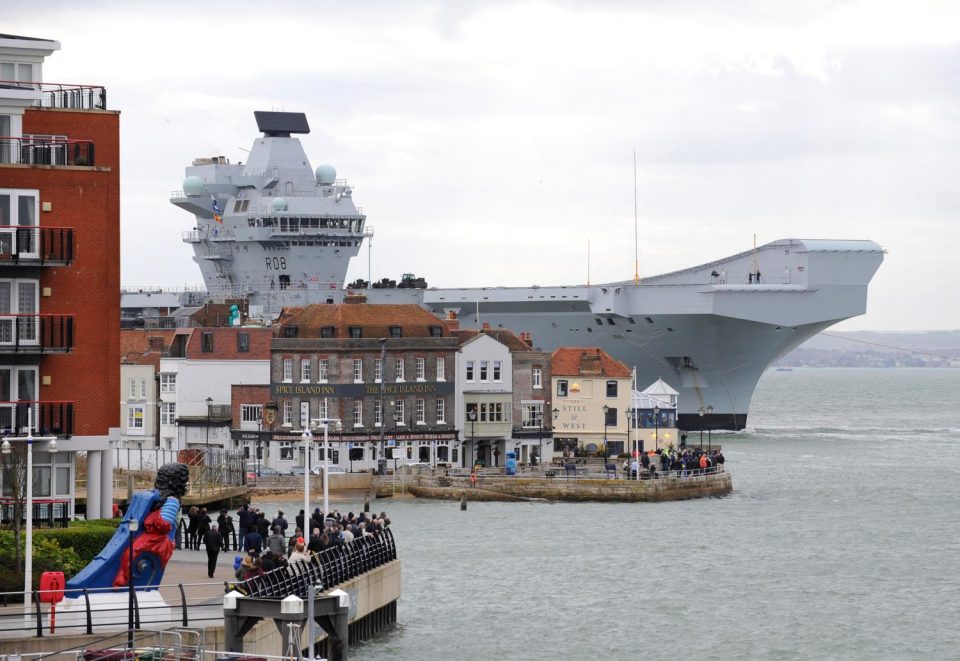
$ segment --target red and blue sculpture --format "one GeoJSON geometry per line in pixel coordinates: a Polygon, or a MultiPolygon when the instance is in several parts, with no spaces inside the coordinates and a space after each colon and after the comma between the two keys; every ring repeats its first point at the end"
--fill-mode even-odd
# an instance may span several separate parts
{"type": "Polygon", "coordinates": [[[169,463],[159,467],[153,490],[135,494],[126,513],[113,537],[90,564],[68,581],[67,590],[128,587],[132,575],[133,587],[143,590],[152,590],[161,582],[165,568],[175,548],[174,542],[182,499],[189,483],[189,469],[185,464],[169,463]],[[131,538],[130,523],[133,519],[138,522],[137,530],[132,533],[133,565],[131,572],[129,549],[131,538]]]}

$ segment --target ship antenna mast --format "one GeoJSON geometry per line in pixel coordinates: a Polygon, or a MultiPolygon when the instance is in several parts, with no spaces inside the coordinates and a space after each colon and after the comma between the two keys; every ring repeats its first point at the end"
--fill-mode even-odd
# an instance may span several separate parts
{"type": "Polygon", "coordinates": [[[637,175],[636,154],[636,150],[635,148],[633,153],[634,181],[634,223],[635,245],[635,265],[634,284],[639,285],[640,281],[638,265],[638,221],[637,198],[637,175]]]}
{"type": "Polygon", "coordinates": [[[588,237],[587,244],[587,280],[586,284],[589,288],[590,284],[590,240],[588,237]]]}

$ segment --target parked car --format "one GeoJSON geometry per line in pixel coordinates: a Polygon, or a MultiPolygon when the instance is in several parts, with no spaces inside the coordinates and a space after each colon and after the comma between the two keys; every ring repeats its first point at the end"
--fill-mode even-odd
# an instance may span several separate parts
{"type": "Polygon", "coordinates": [[[268,466],[260,465],[258,474],[257,467],[254,465],[247,465],[247,479],[252,480],[258,477],[267,478],[278,477],[282,474],[276,469],[268,466]]]}
{"type": "MultiPolygon", "coordinates": [[[[345,469],[339,466],[332,465],[328,467],[329,474],[342,474],[346,473],[345,469]]],[[[322,466],[316,466],[311,469],[311,474],[318,476],[322,474],[322,466]]]]}
{"type": "Polygon", "coordinates": [[[304,467],[300,466],[295,466],[290,469],[289,474],[295,476],[303,476],[305,472],[304,467]]]}

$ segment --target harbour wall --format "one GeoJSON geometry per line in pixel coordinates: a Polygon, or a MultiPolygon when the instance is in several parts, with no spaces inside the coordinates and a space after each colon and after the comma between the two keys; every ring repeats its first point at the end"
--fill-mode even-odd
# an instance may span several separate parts
{"type": "Polygon", "coordinates": [[[484,477],[473,487],[468,478],[420,478],[420,484],[407,486],[408,491],[418,497],[459,500],[464,494],[468,500],[488,501],[545,500],[559,501],[640,502],[658,502],[722,496],[732,492],[732,476],[726,471],[704,475],[672,476],[641,480],[609,479],[586,479],[508,477],[498,478],[484,477]]]}

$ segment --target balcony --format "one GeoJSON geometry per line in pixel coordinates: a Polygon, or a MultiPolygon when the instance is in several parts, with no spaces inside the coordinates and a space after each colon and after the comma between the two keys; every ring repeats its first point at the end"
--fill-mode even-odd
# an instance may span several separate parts
{"type": "Polygon", "coordinates": [[[33,266],[61,266],[71,264],[74,254],[74,228],[1,225],[0,230],[0,267],[11,264],[33,266]]]}
{"type": "Polygon", "coordinates": [[[74,401],[35,401],[22,400],[18,401],[0,401],[0,431],[5,434],[20,433],[27,433],[28,411],[32,409],[33,414],[34,434],[39,435],[53,435],[69,437],[74,433],[74,401]]]}
{"type": "Polygon", "coordinates": [[[54,314],[16,314],[8,315],[0,314],[0,353],[65,353],[72,350],[74,341],[74,316],[54,314]]]}
{"type": "Polygon", "coordinates": [[[75,140],[63,138],[13,137],[2,136],[0,140],[0,164],[46,165],[61,166],[94,166],[94,143],[89,140],[75,140]]]}
{"type": "Polygon", "coordinates": [[[44,108],[73,109],[80,110],[106,110],[106,92],[103,86],[56,83],[51,83],[16,81],[0,81],[0,89],[7,90],[22,90],[26,92],[35,92],[37,97],[35,105],[44,108]]]}

